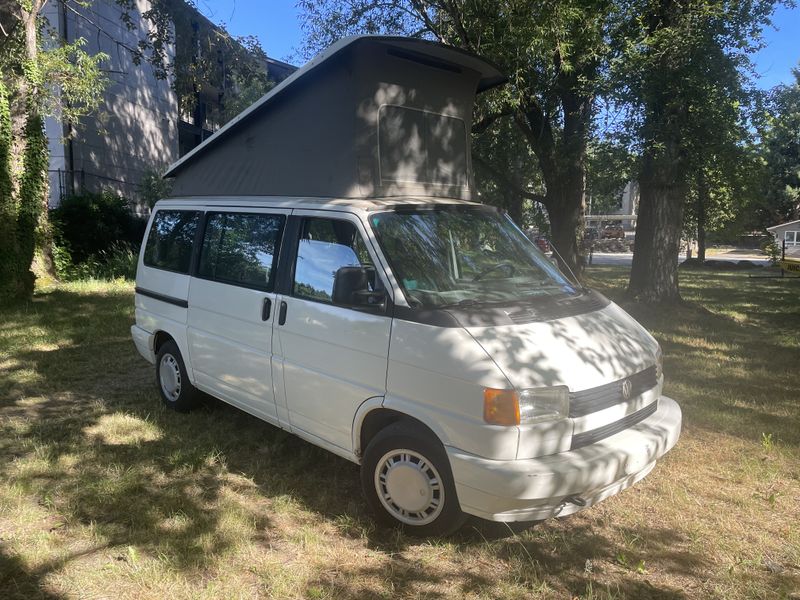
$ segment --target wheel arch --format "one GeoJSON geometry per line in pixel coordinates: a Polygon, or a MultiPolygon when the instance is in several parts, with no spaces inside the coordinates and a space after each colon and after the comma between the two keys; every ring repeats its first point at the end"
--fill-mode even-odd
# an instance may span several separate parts
{"type": "Polygon", "coordinates": [[[404,421],[413,423],[420,428],[421,432],[429,436],[444,446],[445,441],[440,434],[419,418],[411,414],[379,404],[372,403],[368,400],[360,408],[356,416],[353,438],[354,453],[360,460],[366,447],[379,432],[390,425],[400,421],[404,421]]]}
{"type": "Polygon", "coordinates": [[[183,360],[190,381],[194,386],[195,382],[195,377],[187,340],[185,336],[176,335],[172,333],[167,329],[156,329],[153,334],[153,348],[154,356],[157,358],[159,350],[163,347],[164,344],[170,341],[174,342],[177,346],[183,360]]]}
{"type": "MultiPolygon", "coordinates": [[[[153,336],[153,352],[157,355],[160,349],[165,343],[169,341],[174,341],[177,345],[178,343],[175,339],[171,334],[164,330],[157,330],[153,336]]],[[[180,344],[179,347],[180,350],[180,344]]]]}

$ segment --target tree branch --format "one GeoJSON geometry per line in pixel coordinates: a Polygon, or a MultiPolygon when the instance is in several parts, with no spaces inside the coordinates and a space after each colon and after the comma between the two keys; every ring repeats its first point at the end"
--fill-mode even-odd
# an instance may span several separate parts
{"type": "Polygon", "coordinates": [[[471,132],[475,135],[480,135],[492,126],[499,118],[512,115],[514,113],[514,109],[510,105],[506,105],[497,112],[486,115],[477,122],[473,123],[471,132]]]}
{"type": "Polygon", "coordinates": [[[542,194],[531,192],[516,185],[504,174],[479,156],[473,155],[472,159],[474,163],[479,164],[483,169],[487,171],[494,181],[503,188],[522,197],[542,204],[546,206],[546,197],[542,194]]]}
{"type": "Polygon", "coordinates": [[[448,43],[435,24],[428,13],[424,3],[422,0],[411,0],[411,4],[425,25],[427,29],[443,43],[448,43]]]}

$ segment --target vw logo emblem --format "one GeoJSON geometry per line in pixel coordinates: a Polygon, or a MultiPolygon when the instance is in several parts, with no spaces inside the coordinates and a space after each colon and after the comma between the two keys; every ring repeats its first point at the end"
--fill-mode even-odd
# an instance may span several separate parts
{"type": "Polygon", "coordinates": [[[631,396],[632,390],[632,384],[630,380],[626,379],[622,385],[622,395],[625,400],[629,400],[631,396]]]}

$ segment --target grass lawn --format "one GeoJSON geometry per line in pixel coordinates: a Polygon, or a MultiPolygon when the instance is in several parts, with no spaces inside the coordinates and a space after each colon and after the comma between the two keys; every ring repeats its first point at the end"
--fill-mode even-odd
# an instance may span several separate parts
{"type": "MultiPolygon", "coordinates": [[[[630,311],[658,337],[665,351],[666,393],[678,400],[684,411],[684,433],[678,445],[643,482],[589,510],[561,520],[550,520],[516,536],[488,523],[474,522],[453,538],[419,541],[394,530],[377,530],[365,512],[358,483],[358,467],[214,400],[190,416],[166,412],[160,405],[150,366],[136,354],[128,333],[133,317],[132,283],[88,283],[64,285],[40,291],[30,304],[0,313],[0,598],[231,598],[235,597],[318,598],[470,597],[481,598],[699,598],[800,598],[800,280],[750,279],[740,272],[684,271],[681,276],[684,306],[630,311]]],[[[589,274],[594,285],[614,297],[622,290],[627,272],[615,267],[594,267],[589,274]]]]}

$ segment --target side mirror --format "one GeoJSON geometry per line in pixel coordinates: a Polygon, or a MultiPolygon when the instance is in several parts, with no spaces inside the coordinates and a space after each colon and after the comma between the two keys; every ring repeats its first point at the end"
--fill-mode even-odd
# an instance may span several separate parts
{"type": "Polygon", "coordinates": [[[334,305],[356,308],[367,308],[381,310],[385,307],[386,297],[386,290],[376,289],[378,278],[374,267],[356,266],[346,266],[338,269],[335,274],[332,295],[332,301],[334,305]]]}

